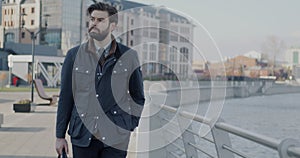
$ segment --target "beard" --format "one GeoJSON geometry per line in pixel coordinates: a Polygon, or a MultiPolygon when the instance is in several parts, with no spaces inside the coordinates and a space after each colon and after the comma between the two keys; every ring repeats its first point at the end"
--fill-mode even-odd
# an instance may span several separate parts
{"type": "Polygon", "coordinates": [[[101,32],[100,31],[97,27],[96,29],[95,26],[93,26],[89,29],[89,33],[90,37],[98,41],[103,41],[109,34],[109,26],[104,30],[101,32]],[[92,32],[92,29],[94,29],[98,31],[98,33],[96,32],[92,32]]]}

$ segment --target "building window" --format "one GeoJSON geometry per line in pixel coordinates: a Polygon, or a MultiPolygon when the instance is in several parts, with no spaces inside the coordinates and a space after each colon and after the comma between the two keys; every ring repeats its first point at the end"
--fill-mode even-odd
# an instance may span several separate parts
{"type": "Polygon", "coordinates": [[[15,38],[15,34],[13,33],[9,33],[5,34],[5,41],[8,42],[14,42],[15,38]]]}
{"type": "Polygon", "coordinates": [[[173,45],[170,49],[170,61],[172,62],[176,62],[177,60],[177,48],[174,46],[173,45]]]}
{"type": "Polygon", "coordinates": [[[25,32],[22,32],[21,37],[24,38],[25,38],[25,32]]]}
{"type": "Polygon", "coordinates": [[[131,19],[131,25],[134,25],[134,21],[135,20],[131,19]]]}
{"type": "Polygon", "coordinates": [[[180,54],[181,52],[180,57],[180,62],[187,62],[189,57],[188,53],[189,51],[186,47],[182,47],[181,49],[180,47],[180,54]]]}
{"type": "Polygon", "coordinates": [[[298,64],[299,62],[299,52],[295,51],[293,53],[293,62],[294,64],[298,64]]]}
{"type": "Polygon", "coordinates": [[[152,61],[156,61],[157,57],[156,55],[157,49],[156,45],[155,44],[151,44],[150,47],[150,60],[152,61]]]}
{"type": "Polygon", "coordinates": [[[179,66],[179,72],[183,77],[187,77],[188,73],[188,65],[183,64],[179,66]]]}
{"type": "Polygon", "coordinates": [[[6,25],[6,20],[4,23],[5,28],[7,24],[6,25]]]}
{"type": "Polygon", "coordinates": [[[11,21],[11,25],[13,28],[14,24],[13,21],[11,21]]]}
{"type": "Polygon", "coordinates": [[[31,20],[31,25],[34,25],[34,20],[31,20]]]}
{"type": "Polygon", "coordinates": [[[15,14],[14,13],[14,10],[12,8],[11,10],[11,15],[15,14]]]}
{"type": "Polygon", "coordinates": [[[148,37],[148,29],[147,28],[143,28],[143,37],[148,37]]]}
{"type": "Polygon", "coordinates": [[[180,42],[183,42],[188,43],[189,41],[187,38],[180,36],[180,42]]]}
{"type": "Polygon", "coordinates": [[[130,46],[133,46],[133,40],[130,40],[130,46]]]}
{"type": "Polygon", "coordinates": [[[35,12],[35,8],[33,6],[31,9],[31,13],[34,13],[35,12]]]}
{"type": "Polygon", "coordinates": [[[25,13],[25,8],[22,8],[22,13],[25,13]]]}
{"type": "Polygon", "coordinates": [[[157,32],[150,32],[150,38],[154,38],[154,39],[158,38],[157,35],[158,37],[157,32]]]}
{"type": "Polygon", "coordinates": [[[190,32],[190,29],[186,27],[181,27],[180,29],[180,33],[187,34],[191,33],[190,32]]]}
{"type": "Polygon", "coordinates": [[[6,8],[4,11],[5,16],[7,13],[6,8]]]}
{"type": "Polygon", "coordinates": [[[156,64],[154,63],[150,63],[148,66],[148,72],[152,74],[156,73],[156,64]]]}
{"type": "Polygon", "coordinates": [[[148,45],[147,44],[143,44],[143,58],[144,60],[148,60],[148,45]]]}
{"type": "Polygon", "coordinates": [[[59,49],[61,49],[61,32],[59,31],[57,32],[48,32],[45,36],[45,42],[49,43],[48,44],[48,46],[53,46],[59,49]]]}
{"type": "Polygon", "coordinates": [[[134,35],[134,31],[132,30],[130,31],[132,36],[134,35]]]}
{"type": "Polygon", "coordinates": [[[178,35],[176,35],[175,33],[170,35],[170,40],[172,41],[176,41],[177,43],[178,39],[178,35]]]}

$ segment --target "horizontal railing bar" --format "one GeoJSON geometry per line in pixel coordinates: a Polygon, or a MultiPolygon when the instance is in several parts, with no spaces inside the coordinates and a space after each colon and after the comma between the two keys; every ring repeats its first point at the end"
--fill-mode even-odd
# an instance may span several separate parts
{"type": "Polygon", "coordinates": [[[272,138],[262,135],[245,130],[222,122],[219,122],[215,124],[215,127],[223,130],[241,137],[256,142],[260,144],[271,148],[277,150],[280,143],[280,141],[273,138],[272,138]]]}
{"type": "Polygon", "coordinates": [[[204,117],[194,114],[190,113],[191,112],[181,111],[179,114],[184,117],[190,119],[194,120],[195,121],[196,121],[209,125],[211,121],[211,120],[208,119],[204,117]]]}
{"type": "Polygon", "coordinates": [[[230,147],[226,145],[223,145],[222,147],[227,150],[241,157],[246,158],[251,158],[249,157],[243,153],[230,147]]]}
{"type": "Polygon", "coordinates": [[[212,158],[214,158],[214,156],[209,153],[205,151],[197,145],[193,144],[189,142],[188,144],[193,147],[199,151],[200,151],[208,156],[212,158]]]}
{"type": "MultiPolygon", "coordinates": [[[[278,150],[281,141],[273,138],[267,137],[267,136],[248,131],[244,129],[235,126],[222,122],[217,122],[215,125],[216,128],[223,130],[240,137],[253,141],[257,143],[275,150],[278,150]]],[[[195,114],[185,111],[179,111],[179,114],[184,117],[188,119],[191,119],[198,122],[206,124],[210,126],[211,120],[208,119],[199,115],[195,115],[195,114]]],[[[300,147],[289,147],[287,150],[288,154],[292,155],[290,156],[295,156],[300,157],[300,147]]],[[[177,113],[177,108],[165,105],[160,105],[160,107],[171,112],[177,113]]]]}
{"type": "MultiPolygon", "coordinates": [[[[272,138],[267,137],[263,135],[258,134],[251,132],[245,130],[228,124],[221,122],[219,122],[214,125],[218,128],[224,130],[228,132],[245,138],[266,146],[271,148],[277,150],[278,147],[280,143],[280,141],[272,138]]],[[[198,115],[195,115],[185,111],[183,111],[179,113],[183,115],[181,116],[200,122],[207,124],[209,124],[210,121],[207,119],[198,115]]],[[[166,105],[162,105],[161,104],[162,108],[175,112],[177,111],[177,109],[166,105]]]]}
{"type": "Polygon", "coordinates": [[[201,138],[211,143],[215,143],[214,142],[212,139],[205,137],[201,137],[199,134],[192,130],[188,129],[186,129],[187,131],[199,137],[200,138],[201,138]]]}
{"type": "Polygon", "coordinates": [[[168,151],[169,153],[177,158],[182,158],[180,156],[173,152],[168,151]]]}
{"type": "Polygon", "coordinates": [[[164,105],[160,105],[161,108],[165,108],[164,109],[169,111],[175,113],[177,112],[177,108],[172,107],[170,106],[164,105]]]}
{"type": "MultiPolygon", "coordinates": [[[[180,113],[179,114],[184,117],[188,119],[191,119],[205,124],[209,125],[209,122],[210,124],[211,120],[207,119],[204,117],[194,114],[184,111],[180,111],[180,113]]],[[[170,106],[164,105],[160,105],[161,107],[162,108],[171,112],[175,113],[177,112],[177,108],[172,107],[170,106]]]]}
{"type": "Polygon", "coordinates": [[[291,146],[293,147],[289,147],[287,151],[289,155],[293,156],[300,157],[300,147],[299,147],[291,146]]]}

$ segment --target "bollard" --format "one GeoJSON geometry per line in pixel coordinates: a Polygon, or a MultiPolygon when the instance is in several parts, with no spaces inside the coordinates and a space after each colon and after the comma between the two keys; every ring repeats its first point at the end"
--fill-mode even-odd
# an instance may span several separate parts
{"type": "Polygon", "coordinates": [[[1,126],[4,122],[4,118],[2,113],[0,113],[0,129],[1,127],[1,126]]]}

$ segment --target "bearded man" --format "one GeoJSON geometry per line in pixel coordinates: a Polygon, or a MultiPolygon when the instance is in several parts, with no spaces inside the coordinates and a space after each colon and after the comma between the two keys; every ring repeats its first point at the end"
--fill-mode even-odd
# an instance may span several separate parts
{"type": "Polygon", "coordinates": [[[107,4],[99,2],[91,5],[87,10],[90,16],[88,33],[90,37],[86,42],[69,50],[67,54],[62,68],[61,77],[61,88],[58,106],[56,124],[56,152],[61,155],[64,151],[69,152],[65,135],[67,131],[71,138],[73,154],[73,158],[125,158],[127,154],[127,150],[131,132],[138,126],[143,107],[145,101],[143,89],[143,81],[137,54],[137,52],[117,42],[112,34],[115,29],[118,22],[118,17],[116,8],[107,4]]]}

